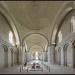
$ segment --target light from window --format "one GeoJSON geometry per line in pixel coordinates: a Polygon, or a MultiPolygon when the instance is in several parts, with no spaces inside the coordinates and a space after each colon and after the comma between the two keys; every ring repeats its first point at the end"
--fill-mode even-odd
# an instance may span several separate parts
{"type": "Polygon", "coordinates": [[[58,34],[59,40],[60,43],[62,40],[62,34],[60,30],[58,34]]]}
{"type": "Polygon", "coordinates": [[[36,60],[38,60],[38,52],[36,52],[35,57],[36,60]]]}
{"type": "Polygon", "coordinates": [[[14,45],[13,38],[13,34],[10,30],[9,35],[9,40],[12,45],[14,45]]]}
{"type": "Polygon", "coordinates": [[[75,32],[75,16],[72,16],[71,21],[73,32],[75,32]]]}

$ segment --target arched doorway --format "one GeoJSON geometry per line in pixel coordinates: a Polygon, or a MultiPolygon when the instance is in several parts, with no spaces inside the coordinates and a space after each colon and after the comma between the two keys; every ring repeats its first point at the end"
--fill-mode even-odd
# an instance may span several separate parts
{"type": "Polygon", "coordinates": [[[45,52],[43,52],[43,48],[41,46],[37,45],[33,45],[30,49],[30,53],[33,58],[31,59],[40,60],[40,58],[42,62],[41,56],[44,54],[41,54],[45,52]]]}
{"type": "MultiPolygon", "coordinates": [[[[30,60],[28,57],[30,57],[30,56],[34,58],[36,57],[37,58],[36,56],[38,55],[38,59],[41,59],[39,57],[42,57],[42,56],[39,55],[42,54],[42,52],[44,52],[44,55],[45,55],[45,51],[47,51],[47,47],[48,47],[48,41],[47,38],[45,38],[42,34],[39,33],[32,33],[32,34],[28,34],[27,36],[24,37],[22,41],[22,49],[24,49],[25,48],[25,52],[28,52],[26,53],[27,54],[27,57],[26,58],[30,60]],[[32,53],[32,56],[29,54],[31,52],[32,53]],[[35,53],[38,53],[38,54],[35,53]],[[37,55],[35,56],[35,55],[37,55]],[[42,50],[43,50],[43,51],[42,50]]],[[[43,57],[44,57],[44,56],[43,57]]]]}

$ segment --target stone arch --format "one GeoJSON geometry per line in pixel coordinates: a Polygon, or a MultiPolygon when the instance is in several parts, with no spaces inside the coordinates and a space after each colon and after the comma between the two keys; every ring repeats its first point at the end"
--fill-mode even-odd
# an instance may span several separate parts
{"type": "Polygon", "coordinates": [[[34,34],[38,34],[44,37],[48,42],[49,45],[49,40],[48,39],[43,33],[33,32],[32,33],[28,33],[24,36],[22,40],[22,45],[24,40],[24,39],[28,37],[30,35],[34,34]]]}
{"type": "Polygon", "coordinates": [[[16,45],[20,44],[20,38],[19,33],[17,29],[16,24],[13,17],[11,16],[9,12],[3,5],[4,4],[1,5],[0,3],[0,14],[4,17],[12,31],[14,35],[16,43],[16,45]]]}
{"type": "MultiPolygon", "coordinates": [[[[38,47],[42,49],[42,53],[43,52],[43,48],[39,45],[37,45],[38,47]]],[[[30,51],[31,49],[31,48],[35,46],[34,44],[32,47],[31,45],[30,51]]]]}
{"type": "Polygon", "coordinates": [[[22,40],[22,49],[23,47],[23,41],[29,36],[33,34],[38,34],[42,36],[47,40],[49,46],[49,41],[47,37],[42,33],[34,32],[30,33],[29,33],[24,36],[22,40]]]}
{"type": "Polygon", "coordinates": [[[4,49],[4,67],[8,67],[8,47],[4,44],[2,44],[2,46],[4,49]]]}
{"type": "MultiPolygon", "coordinates": [[[[40,46],[40,45],[36,45],[42,48],[43,51],[43,47],[40,46]]],[[[32,45],[29,50],[34,46],[35,45],[32,45]]]]}
{"type": "MultiPolygon", "coordinates": [[[[25,61],[29,60],[27,58],[27,53],[31,52],[32,52],[31,49],[31,48],[35,46],[35,45],[32,45],[29,49],[29,51],[25,51],[25,61]]],[[[43,49],[44,48],[39,45],[36,45],[41,48],[42,50],[41,52],[43,52],[43,49]]],[[[30,53],[30,54],[31,54],[32,53],[30,53]]]]}
{"type": "Polygon", "coordinates": [[[57,15],[58,20],[57,18],[54,25],[52,34],[51,39],[51,44],[56,44],[56,38],[60,28],[63,22],[65,17],[74,9],[74,5],[73,2],[69,2],[65,3],[65,4],[58,15],[58,16],[57,15]],[[58,17],[61,16],[60,17],[59,19],[58,17]]]}

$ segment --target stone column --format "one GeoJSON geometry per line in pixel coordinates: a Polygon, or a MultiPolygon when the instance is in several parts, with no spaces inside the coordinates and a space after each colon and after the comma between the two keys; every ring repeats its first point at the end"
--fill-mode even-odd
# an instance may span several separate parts
{"type": "Polygon", "coordinates": [[[64,66],[67,66],[67,49],[69,45],[68,43],[66,44],[65,44],[63,49],[64,53],[64,66]]]}
{"type": "Polygon", "coordinates": [[[45,63],[45,52],[43,50],[43,60],[45,63]]]}
{"type": "Polygon", "coordinates": [[[43,61],[43,51],[42,53],[42,57],[41,61],[43,61]]]}
{"type": "Polygon", "coordinates": [[[55,62],[55,45],[51,44],[53,45],[48,46],[48,63],[50,64],[54,64],[55,62]]]}
{"type": "Polygon", "coordinates": [[[29,56],[31,55],[29,51],[28,54],[28,58],[30,62],[31,57],[29,56]]]}
{"type": "Polygon", "coordinates": [[[64,66],[64,52],[62,48],[61,51],[61,65],[64,66]]]}
{"type": "Polygon", "coordinates": [[[19,64],[19,48],[17,48],[17,64],[19,64]]]}
{"type": "Polygon", "coordinates": [[[23,62],[23,49],[24,48],[20,47],[19,56],[20,64],[24,63],[23,62]]]}
{"type": "Polygon", "coordinates": [[[45,56],[45,61],[48,62],[48,51],[46,51],[45,55],[46,57],[45,56]]]}
{"type": "Polygon", "coordinates": [[[26,52],[26,59],[28,63],[29,61],[29,52],[26,52]]]}
{"type": "Polygon", "coordinates": [[[24,62],[26,62],[26,51],[24,54],[24,62]]]}
{"type": "Polygon", "coordinates": [[[20,48],[19,53],[19,63],[22,64],[22,50],[20,48]]]}
{"type": "Polygon", "coordinates": [[[44,60],[44,51],[43,53],[43,62],[44,60]]]}
{"type": "Polygon", "coordinates": [[[45,50],[43,53],[44,58],[43,56],[45,63],[47,60],[47,52],[45,50]]]}
{"type": "Polygon", "coordinates": [[[73,68],[75,68],[75,49],[73,49],[73,68]]]}
{"type": "Polygon", "coordinates": [[[75,68],[75,40],[72,44],[73,54],[73,68],[75,68]]]}
{"type": "Polygon", "coordinates": [[[8,59],[8,49],[4,47],[4,67],[8,67],[9,66],[8,59]]]}
{"type": "Polygon", "coordinates": [[[50,46],[48,46],[48,62],[50,65],[50,46]]]}
{"type": "Polygon", "coordinates": [[[24,58],[25,48],[23,47],[21,51],[21,64],[24,64],[24,58]]]}

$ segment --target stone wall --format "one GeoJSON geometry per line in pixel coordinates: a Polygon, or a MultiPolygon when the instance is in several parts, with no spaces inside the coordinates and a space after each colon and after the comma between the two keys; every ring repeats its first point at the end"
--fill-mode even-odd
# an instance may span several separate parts
{"type": "Polygon", "coordinates": [[[56,54],[57,54],[56,56],[57,58],[56,58],[56,62],[58,62],[59,61],[59,58],[57,53],[60,53],[58,51],[59,48],[62,48],[60,49],[61,50],[61,59],[60,62],[61,62],[61,65],[67,66],[67,67],[73,67],[74,65],[73,65],[75,59],[74,59],[75,57],[72,56],[75,54],[73,50],[75,50],[73,47],[72,43],[74,42],[75,39],[75,33],[74,32],[68,35],[62,42],[57,45],[55,49],[56,51],[57,52],[56,54]],[[65,60],[65,59],[67,59],[65,60]],[[65,64],[66,63],[66,65],[65,64]],[[64,53],[65,53],[65,54],[64,53]],[[66,61],[66,62],[65,62],[66,61]]]}
{"type": "MultiPolygon", "coordinates": [[[[60,61],[61,63],[61,65],[68,67],[74,67],[75,63],[74,65],[75,61],[75,58],[74,60],[75,56],[74,57],[75,53],[74,51],[75,49],[73,46],[73,42],[75,41],[75,31],[73,29],[75,28],[73,27],[74,23],[72,21],[72,16],[73,18],[75,14],[75,10],[74,10],[68,14],[64,19],[62,22],[58,32],[61,31],[62,35],[62,41],[61,42],[57,41],[56,44],[55,50],[56,54],[55,52],[56,56],[56,62],[58,65],[60,61]],[[59,58],[59,51],[61,55],[61,61],[59,58]],[[61,48],[60,51],[59,50],[58,52],[59,48],[61,48]]],[[[58,34],[57,35],[58,37],[58,34]]],[[[58,39],[57,38],[57,40],[58,40],[58,39]]]]}
{"type": "Polygon", "coordinates": [[[0,69],[5,68],[5,67],[10,67],[13,66],[17,64],[17,48],[12,46],[11,44],[6,42],[7,42],[1,39],[0,39],[0,69]],[[11,50],[13,50],[13,57],[11,56],[11,50]],[[5,54],[5,52],[8,52],[5,54]],[[12,59],[12,58],[14,58],[12,59]],[[12,64],[13,63],[13,64],[12,64]]]}

